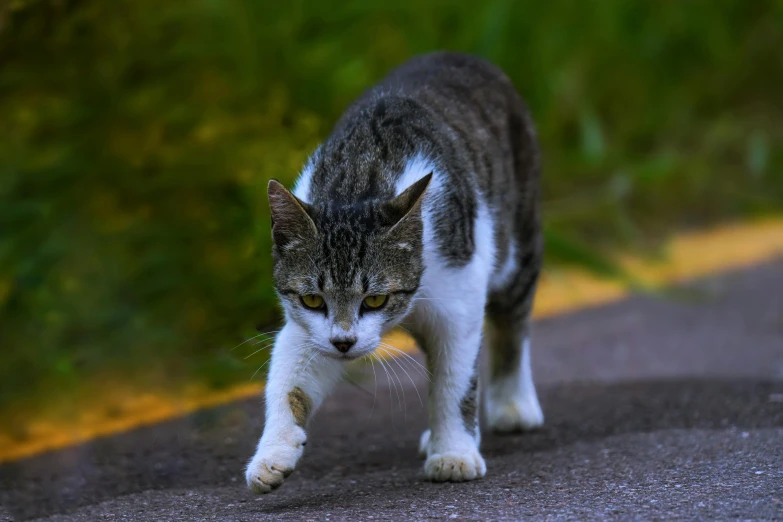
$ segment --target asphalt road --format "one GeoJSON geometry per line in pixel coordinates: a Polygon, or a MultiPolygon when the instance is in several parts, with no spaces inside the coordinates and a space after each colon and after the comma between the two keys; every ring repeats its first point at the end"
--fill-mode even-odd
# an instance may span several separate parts
{"type": "MultiPolygon", "coordinates": [[[[611,305],[537,322],[534,331],[534,364],[547,423],[538,433],[500,437],[486,434],[482,446],[488,469],[485,480],[462,484],[435,484],[424,482],[415,448],[427,417],[407,376],[398,369],[406,399],[402,410],[395,391],[379,378],[376,398],[372,379],[361,383],[366,392],[346,384],[329,400],[314,421],[308,447],[300,467],[276,493],[258,497],[246,491],[241,471],[262,428],[260,401],[241,402],[0,467],[0,518],[65,520],[379,520],[658,519],[783,519],[783,265],[782,261],[694,283],[662,297],[639,296],[611,305]]],[[[408,367],[423,396],[427,384],[408,367]]]]}

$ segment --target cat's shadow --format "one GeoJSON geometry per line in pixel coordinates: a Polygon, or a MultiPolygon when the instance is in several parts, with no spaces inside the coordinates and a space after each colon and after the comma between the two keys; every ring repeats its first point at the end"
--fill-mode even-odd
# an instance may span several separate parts
{"type": "Polygon", "coordinates": [[[743,429],[783,426],[783,408],[770,400],[770,396],[783,390],[783,381],[713,380],[670,379],[606,385],[583,383],[547,389],[542,392],[542,405],[547,416],[543,429],[527,433],[503,436],[488,434],[483,438],[482,451],[485,457],[498,457],[519,452],[542,452],[573,444],[580,441],[589,441],[629,433],[644,433],[662,430],[683,429],[697,429],[701,430],[734,428],[743,429]]]}
{"type": "MultiPolygon", "coordinates": [[[[523,452],[541,452],[572,444],[579,441],[588,441],[628,433],[639,433],[673,429],[694,429],[751,428],[783,426],[783,407],[769,397],[783,392],[783,381],[759,381],[736,379],[661,379],[626,383],[608,384],[597,382],[572,383],[567,385],[541,387],[540,398],[546,416],[545,427],[530,432],[502,435],[484,432],[482,438],[482,453],[487,457],[500,456],[523,452]]],[[[426,423],[425,412],[421,411],[406,424],[398,425],[395,430],[407,436],[403,452],[415,451],[420,427],[426,423]]],[[[373,454],[384,455],[400,450],[399,435],[385,439],[374,447],[373,454]]],[[[317,436],[330,437],[332,430],[325,430],[317,436]]],[[[365,431],[385,429],[381,427],[366,426],[365,431]]]]}

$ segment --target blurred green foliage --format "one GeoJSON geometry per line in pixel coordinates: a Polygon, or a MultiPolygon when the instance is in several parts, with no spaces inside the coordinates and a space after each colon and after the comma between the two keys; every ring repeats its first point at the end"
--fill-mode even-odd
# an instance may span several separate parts
{"type": "Polygon", "coordinates": [[[625,2],[382,0],[378,1],[124,0],[12,0],[0,8],[0,378],[0,405],[53,393],[60,398],[84,378],[106,374],[172,382],[195,375],[214,385],[246,380],[264,358],[263,353],[243,361],[249,350],[229,350],[260,324],[273,324],[278,317],[271,285],[266,182],[271,176],[289,182],[344,108],[366,88],[411,55],[436,49],[464,50],[487,57],[507,71],[533,110],[545,153],[544,193],[550,261],[580,262],[609,274],[613,268],[599,255],[601,245],[640,245],[673,229],[783,209],[783,118],[783,2],[774,0],[625,2]]]}

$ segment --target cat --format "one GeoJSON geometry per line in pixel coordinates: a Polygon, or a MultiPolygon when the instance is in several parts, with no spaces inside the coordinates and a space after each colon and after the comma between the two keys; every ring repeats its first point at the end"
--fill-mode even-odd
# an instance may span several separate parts
{"type": "Polygon", "coordinates": [[[433,481],[466,481],[484,477],[487,467],[479,450],[478,355],[483,341],[489,349],[489,366],[484,409],[488,428],[500,433],[537,428],[544,421],[532,378],[530,359],[530,313],[543,254],[539,209],[540,156],[535,130],[528,110],[504,72],[482,59],[458,53],[439,52],[411,58],[347,109],[328,138],[311,156],[291,193],[274,179],[269,182],[268,192],[272,221],[274,283],[285,313],[285,324],[274,342],[267,384],[265,429],[245,473],[249,488],[261,494],[281,486],[299,461],[307,441],[306,424],[344,372],[345,363],[373,353],[385,333],[399,324],[411,332],[425,356],[430,373],[429,428],[420,439],[426,477],[433,481]]]}

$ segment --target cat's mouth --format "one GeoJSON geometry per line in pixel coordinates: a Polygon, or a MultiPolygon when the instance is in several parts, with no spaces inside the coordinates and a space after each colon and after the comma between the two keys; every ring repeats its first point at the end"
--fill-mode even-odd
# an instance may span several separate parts
{"type": "Polygon", "coordinates": [[[353,361],[361,358],[367,355],[367,353],[357,353],[353,354],[349,353],[333,353],[335,352],[322,352],[326,357],[337,360],[347,362],[353,361]]]}

